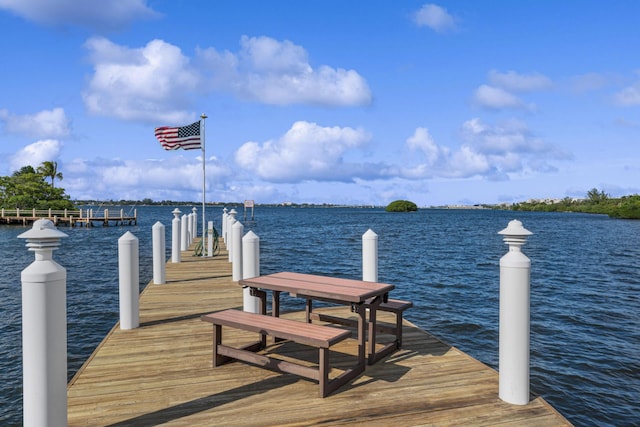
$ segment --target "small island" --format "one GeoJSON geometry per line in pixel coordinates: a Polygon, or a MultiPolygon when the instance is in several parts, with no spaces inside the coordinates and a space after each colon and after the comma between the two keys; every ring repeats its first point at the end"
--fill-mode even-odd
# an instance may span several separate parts
{"type": "Polygon", "coordinates": [[[414,212],[418,210],[417,205],[411,201],[403,200],[397,200],[390,203],[385,209],[388,212],[414,212]]]}

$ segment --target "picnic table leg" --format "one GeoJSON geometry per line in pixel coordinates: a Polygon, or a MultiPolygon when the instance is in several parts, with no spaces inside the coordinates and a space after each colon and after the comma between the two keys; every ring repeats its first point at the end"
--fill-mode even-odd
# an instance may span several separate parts
{"type": "Polygon", "coordinates": [[[250,288],[250,295],[256,297],[260,298],[260,314],[266,315],[267,309],[266,292],[256,288],[250,288]]]}
{"type": "Polygon", "coordinates": [[[312,305],[312,301],[311,299],[307,299],[306,302],[306,308],[305,312],[306,316],[306,322],[308,323],[312,323],[311,316],[313,308],[312,305]]]}
{"type": "Polygon", "coordinates": [[[358,315],[358,324],[357,328],[358,332],[358,367],[364,370],[366,363],[366,310],[362,305],[358,305],[354,307],[358,315]]]}
{"type": "Polygon", "coordinates": [[[221,325],[213,325],[213,367],[217,367],[224,363],[224,357],[218,354],[218,345],[221,344],[222,334],[222,329],[221,325]]]}
{"type": "Polygon", "coordinates": [[[275,317],[279,317],[280,311],[280,291],[275,291],[275,289],[272,293],[272,315],[275,317]]]}
{"type": "Polygon", "coordinates": [[[376,323],[377,311],[375,305],[369,309],[368,335],[369,345],[368,362],[369,366],[375,362],[376,344],[376,323]]]}

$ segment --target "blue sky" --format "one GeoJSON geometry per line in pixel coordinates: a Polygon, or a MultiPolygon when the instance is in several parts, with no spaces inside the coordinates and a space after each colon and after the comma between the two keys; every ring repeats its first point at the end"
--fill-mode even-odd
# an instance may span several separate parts
{"type": "Polygon", "coordinates": [[[583,197],[594,187],[615,196],[640,193],[640,3],[634,0],[604,1],[380,1],[249,1],[103,0],[97,3],[68,0],[0,0],[0,47],[4,53],[0,73],[0,175],[8,175],[25,165],[56,160],[64,177],[60,184],[73,199],[107,199],[202,200],[202,151],[163,151],[154,136],[154,127],[191,124],[206,112],[206,201],[254,200],[258,203],[307,203],[384,204],[397,199],[409,199],[421,206],[513,202],[536,198],[583,197]]]}

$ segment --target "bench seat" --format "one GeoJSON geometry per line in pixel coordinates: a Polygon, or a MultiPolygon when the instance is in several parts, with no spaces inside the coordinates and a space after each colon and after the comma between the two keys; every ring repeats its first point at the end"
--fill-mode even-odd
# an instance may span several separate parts
{"type": "Polygon", "coordinates": [[[355,368],[346,370],[335,378],[329,379],[328,375],[330,371],[329,356],[329,350],[331,346],[344,340],[351,336],[351,331],[322,325],[313,324],[260,314],[251,313],[232,309],[204,315],[200,319],[213,324],[213,366],[217,367],[231,360],[236,359],[265,368],[282,372],[292,373],[319,382],[319,397],[325,397],[332,392],[364,371],[364,367],[358,364],[355,368]],[[318,368],[311,367],[272,358],[264,354],[254,353],[266,348],[266,336],[287,340],[319,349],[318,368]],[[222,344],[222,326],[254,332],[260,334],[260,341],[245,346],[241,348],[234,348],[222,344]]]}

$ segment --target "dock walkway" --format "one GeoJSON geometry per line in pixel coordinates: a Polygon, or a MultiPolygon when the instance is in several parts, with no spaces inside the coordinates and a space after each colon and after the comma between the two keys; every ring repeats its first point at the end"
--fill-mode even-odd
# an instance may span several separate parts
{"type": "MultiPolygon", "coordinates": [[[[530,404],[521,406],[508,404],[498,399],[498,375],[496,371],[405,321],[403,346],[401,350],[367,368],[364,374],[324,399],[317,397],[317,384],[290,374],[281,374],[238,362],[212,369],[212,326],[200,320],[200,315],[228,308],[242,308],[242,289],[231,279],[231,263],[223,250],[219,257],[209,258],[191,256],[192,252],[183,252],[181,263],[167,263],[166,285],[149,284],[140,296],[140,327],[132,330],[120,330],[117,324],[68,384],[68,426],[79,426],[235,426],[374,425],[413,426],[420,425],[563,426],[571,424],[540,397],[533,396],[530,404]]],[[[278,354],[314,363],[317,352],[292,343],[278,343],[278,354]]],[[[339,367],[342,360],[347,367],[356,353],[356,340],[349,339],[336,346],[337,354],[332,359],[339,367]]],[[[255,337],[240,331],[228,330],[224,340],[242,342],[255,337]]],[[[352,315],[347,308],[326,308],[347,317],[352,315]]],[[[304,311],[282,316],[303,321],[304,311]]]]}
{"type": "Polygon", "coordinates": [[[0,211],[0,224],[16,224],[26,226],[40,219],[47,219],[53,222],[57,226],[61,225],[73,227],[77,225],[87,227],[93,227],[95,222],[107,227],[112,223],[115,225],[137,225],[137,210],[132,214],[125,214],[123,208],[116,212],[110,212],[107,208],[100,212],[94,212],[93,209],[83,210],[84,209],[72,210],[66,209],[62,210],[42,209],[43,210],[31,209],[8,209],[2,208],[0,211]]]}

